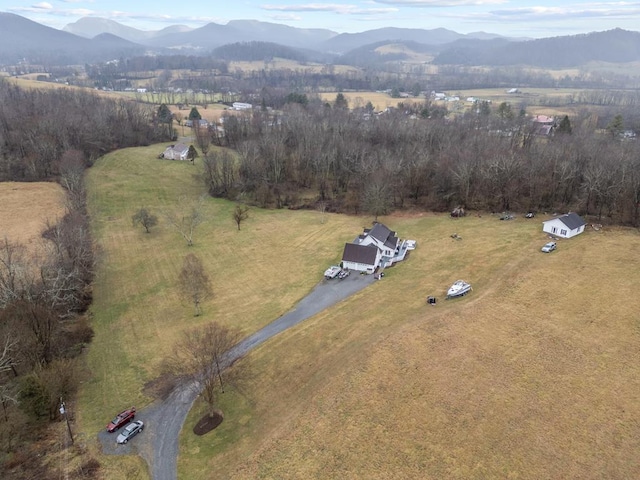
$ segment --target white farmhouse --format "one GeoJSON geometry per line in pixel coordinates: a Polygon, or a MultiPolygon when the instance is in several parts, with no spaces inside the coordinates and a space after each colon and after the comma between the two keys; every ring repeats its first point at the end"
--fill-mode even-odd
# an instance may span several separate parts
{"type": "Polygon", "coordinates": [[[178,144],[172,145],[166,148],[162,155],[162,158],[174,160],[187,160],[189,148],[186,144],[179,143],[178,144]]]}
{"type": "Polygon", "coordinates": [[[392,231],[382,223],[377,223],[370,229],[365,229],[363,234],[359,235],[352,243],[346,243],[343,251],[342,264],[343,268],[351,270],[362,271],[369,273],[373,273],[378,267],[386,267],[403,258],[398,258],[401,249],[401,245],[396,233],[392,231]]]}
{"type": "Polygon", "coordinates": [[[570,238],[583,232],[585,227],[586,223],[580,216],[575,213],[569,213],[543,222],[543,231],[552,235],[564,238],[570,238]]]}

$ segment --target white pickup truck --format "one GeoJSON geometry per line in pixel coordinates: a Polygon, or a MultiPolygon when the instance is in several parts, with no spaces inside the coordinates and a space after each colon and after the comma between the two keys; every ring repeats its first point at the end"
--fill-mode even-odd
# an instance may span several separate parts
{"type": "Polygon", "coordinates": [[[329,267],[324,273],[325,278],[328,279],[332,279],[337,277],[341,271],[341,267],[337,266],[333,266],[329,267]]]}

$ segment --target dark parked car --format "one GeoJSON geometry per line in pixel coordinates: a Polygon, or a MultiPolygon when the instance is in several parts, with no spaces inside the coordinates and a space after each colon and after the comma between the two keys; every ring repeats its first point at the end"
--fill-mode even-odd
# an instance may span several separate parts
{"type": "Polygon", "coordinates": [[[128,409],[121,412],[108,424],[106,428],[108,432],[114,432],[122,426],[134,420],[136,411],[136,407],[132,407],[128,409]]]}
{"type": "Polygon", "coordinates": [[[119,444],[125,444],[132,438],[137,434],[143,430],[144,426],[143,421],[134,421],[125,427],[121,433],[120,433],[115,441],[119,444]]]}

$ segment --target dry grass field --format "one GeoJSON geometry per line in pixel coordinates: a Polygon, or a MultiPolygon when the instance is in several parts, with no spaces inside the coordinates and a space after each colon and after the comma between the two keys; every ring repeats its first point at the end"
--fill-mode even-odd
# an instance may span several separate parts
{"type": "Polygon", "coordinates": [[[47,221],[54,225],[64,214],[65,210],[64,202],[65,198],[64,190],[58,184],[50,182],[35,182],[31,183],[9,182],[0,182],[0,241],[9,240],[10,242],[23,244],[32,253],[37,253],[42,245],[41,233],[45,230],[47,221]]]}
{"type": "MultiPolygon", "coordinates": [[[[424,103],[425,98],[392,98],[389,94],[381,92],[358,91],[356,92],[342,92],[348,102],[349,108],[364,107],[370,101],[376,111],[381,111],[388,107],[395,107],[401,102],[406,104],[415,103],[424,103]]],[[[324,92],[319,95],[324,102],[334,103],[338,92],[324,92]]]]}
{"type": "Polygon", "coordinates": [[[336,73],[345,73],[358,71],[358,68],[346,65],[341,65],[329,66],[322,64],[308,62],[303,64],[293,60],[278,58],[268,61],[233,61],[229,62],[228,70],[232,72],[239,70],[246,73],[267,70],[287,70],[312,73],[320,73],[328,69],[332,70],[336,73]]]}
{"type": "Polygon", "coordinates": [[[639,302],[632,288],[639,283],[640,236],[635,231],[611,230],[560,242],[559,250],[548,256],[538,251],[544,239],[538,221],[499,222],[495,217],[469,218],[457,222],[441,217],[391,217],[383,219],[390,225],[418,239],[419,246],[406,263],[388,271],[388,276],[364,292],[261,347],[250,359],[256,369],[254,382],[226,405],[227,418],[211,439],[195,437],[189,432],[198,415],[192,415],[182,436],[181,478],[208,478],[193,471],[214,471],[223,478],[333,478],[534,479],[639,478],[640,460],[636,454],[640,439],[640,381],[638,376],[640,344],[639,302]],[[459,276],[473,283],[475,292],[462,300],[442,301],[446,286],[459,276]],[[424,305],[427,294],[436,294],[440,300],[436,307],[424,305]],[[448,235],[455,230],[464,240],[452,241],[448,235]]]}
{"type": "MultiPolygon", "coordinates": [[[[228,390],[219,400],[226,419],[214,432],[199,438],[190,433],[203,408],[198,402],[181,434],[180,479],[235,478],[342,478],[535,479],[636,478],[640,477],[640,364],[640,301],[634,289],[640,282],[640,236],[636,230],[610,229],[560,241],[557,252],[543,255],[538,249],[546,241],[538,219],[502,222],[490,214],[456,219],[414,211],[380,219],[404,238],[415,238],[419,245],[406,262],[387,270],[385,279],[263,345],[247,357],[253,373],[240,390],[228,390]],[[445,289],[459,277],[471,282],[475,290],[465,298],[444,301],[445,289]],[[427,294],[439,297],[436,307],[425,305],[427,294]],[[456,241],[449,236],[455,232],[464,240],[456,241]]],[[[130,216],[142,205],[158,213],[174,206],[179,195],[198,196],[202,187],[193,175],[199,166],[156,159],[157,146],[117,151],[100,160],[89,172],[90,204],[100,255],[93,310],[95,337],[87,355],[93,378],[82,386],[78,413],[80,435],[91,440],[113,412],[132,404],[141,407],[150,402],[143,386],[158,375],[161,361],[184,329],[215,319],[249,334],[288,310],[320,280],[325,266],[338,261],[344,242],[352,239],[372,219],[301,211],[252,211],[239,232],[231,220],[232,203],[207,199],[208,222],[199,228],[192,249],[162,221],[149,235],[131,225],[130,216]],[[201,256],[212,279],[216,296],[204,306],[204,316],[193,318],[191,306],[178,300],[176,283],[183,256],[191,251],[201,256]]],[[[108,478],[145,477],[146,473],[138,460],[101,457],[108,478]]]]}

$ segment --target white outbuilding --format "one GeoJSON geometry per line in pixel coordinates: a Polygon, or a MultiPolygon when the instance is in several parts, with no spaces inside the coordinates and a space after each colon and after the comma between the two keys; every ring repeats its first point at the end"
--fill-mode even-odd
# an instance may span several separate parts
{"type": "Polygon", "coordinates": [[[586,224],[583,218],[575,213],[568,213],[543,222],[543,231],[558,237],[565,238],[571,238],[583,232],[586,224]]]}

